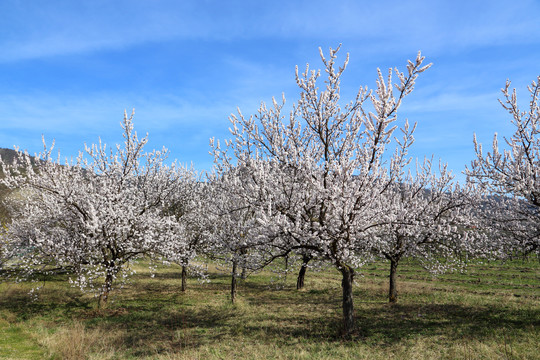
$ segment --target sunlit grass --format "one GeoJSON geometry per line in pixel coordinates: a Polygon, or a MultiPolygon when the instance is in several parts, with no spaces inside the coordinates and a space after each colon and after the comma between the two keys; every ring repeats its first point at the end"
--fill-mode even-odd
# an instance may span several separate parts
{"type": "Polygon", "coordinates": [[[175,266],[159,268],[153,279],[144,263],[137,267],[137,273],[124,289],[114,292],[108,309],[97,310],[95,298],[68,286],[61,276],[47,282],[34,302],[27,294],[32,284],[0,283],[0,359],[133,359],[137,358],[160,359],[431,359],[540,359],[537,347],[540,342],[540,267],[538,261],[527,262],[480,264],[472,264],[465,273],[452,273],[434,278],[412,261],[400,265],[398,282],[399,300],[394,306],[387,303],[387,263],[370,264],[358,271],[355,288],[355,306],[358,330],[351,342],[341,338],[341,293],[339,272],[331,269],[319,272],[308,271],[305,290],[295,291],[295,272],[290,273],[285,282],[269,272],[256,273],[240,283],[237,303],[231,304],[228,291],[230,277],[210,266],[210,282],[202,283],[190,278],[188,292],[180,293],[180,269],[175,266]]]}

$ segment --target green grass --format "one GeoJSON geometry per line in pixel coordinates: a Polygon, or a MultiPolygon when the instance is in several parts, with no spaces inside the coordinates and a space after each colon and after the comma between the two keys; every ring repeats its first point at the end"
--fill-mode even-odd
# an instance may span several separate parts
{"type": "Polygon", "coordinates": [[[47,357],[46,352],[37,342],[32,339],[31,335],[26,332],[23,327],[10,324],[8,321],[2,320],[0,323],[0,359],[33,359],[40,360],[47,357]]]}
{"type": "Polygon", "coordinates": [[[190,279],[187,293],[180,293],[180,269],[176,267],[160,268],[154,279],[141,264],[131,284],[113,294],[108,309],[97,311],[95,299],[69,287],[60,275],[47,282],[35,302],[26,295],[31,284],[0,284],[0,359],[239,359],[540,359],[540,266],[537,260],[525,262],[471,264],[465,273],[453,273],[433,278],[413,261],[401,263],[398,272],[399,303],[393,305],[387,304],[387,263],[372,264],[358,270],[355,287],[355,310],[358,330],[351,341],[341,338],[341,293],[339,272],[331,270],[307,273],[305,290],[295,291],[295,274],[290,274],[280,289],[271,283],[273,274],[264,271],[240,282],[237,304],[232,305],[228,294],[229,276],[212,271],[209,284],[190,279]]]}

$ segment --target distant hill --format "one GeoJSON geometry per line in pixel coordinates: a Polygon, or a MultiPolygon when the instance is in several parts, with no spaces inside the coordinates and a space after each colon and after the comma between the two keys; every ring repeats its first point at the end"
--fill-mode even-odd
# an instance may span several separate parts
{"type": "MultiPolygon", "coordinates": [[[[9,210],[10,206],[7,204],[10,202],[8,199],[11,194],[16,190],[12,190],[8,189],[4,184],[0,184],[0,224],[4,225],[11,221],[11,215],[9,210]]],[[[7,165],[12,164],[14,160],[19,156],[16,150],[5,148],[0,148],[0,155],[3,162],[7,165]]],[[[2,168],[0,168],[0,178],[4,178],[4,173],[2,168]]],[[[34,156],[30,156],[32,164],[35,164],[34,156]]],[[[24,169],[23,172],[24,175],[24,169]]]]}
{"type": "MultiPolygon", "coordinates": [[[[0,185],[0,223],[3,225],[9,223],[11,219],[9,208],[6,203],[6,198],[13,192],[3,185],[0,185]]],[[[18,155],[16,151],[12,149],[0,148],[0,155],[2,159],[5,164],[11,164],[18,155]]],[[[0,169],[0,178],[4,177],[3,169],[0,169]]]]}
{"type": "Polygon", "coordinates": [[[17,157],[17,153],[15,150],[6,148],[0,148],[0,155],[5,164],[11,164],[16,157],[17,157]]]}
{"type": "MultiPolygon", "coordinates": [[[[0,155],[2,159],[3,162],[7,165],[11,165],[16,158],[18,157],[18,154],[16,150],[5,148],[0,148],[0,155]]],[[[35,161],[35,157],[29,154],[31,163],[35,166],[36,162],[35,161]]],[[[3,177],[3,169],[0,169],[0,177],[3,177]]]]}

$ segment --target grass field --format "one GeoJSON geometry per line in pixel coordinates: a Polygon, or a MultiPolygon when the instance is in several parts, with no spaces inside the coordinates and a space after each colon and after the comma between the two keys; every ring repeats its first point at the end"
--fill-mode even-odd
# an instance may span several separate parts
{"type": "Polygon", "coordinates": [[[180,293],[180,270],[177,266],[160,268],[154,278],[148,277],[148,271],[141,265],[131,284],[113,294],[109,308],[97,311],[95,299],[69,287],[62,276],[48,279],[35,302],[28,296],[29,284],[0,283],[0,359],[296,359],[540,359],[540,266],[537,259],[524,262],[480,264],[471,265],[466,272],[433,277],[412,262],[400,264],[398,281],[399,301],[394,306],[387,303],[387,263],[377,263],[358,270],[354,295],[358,330],[351,341],[340,338],[341,316],[341,298],[340,277],[336,270],[317,272],[307,271],[305,290],[295,291],[295,276],[291,273],[281,287],[271,282],[274,274],[265,272],[255,274],[240,282],[237,304],[232,305],[228,294],[229,276],[212,271],[209,284],[191,279],[187,293],[180,293]]]}

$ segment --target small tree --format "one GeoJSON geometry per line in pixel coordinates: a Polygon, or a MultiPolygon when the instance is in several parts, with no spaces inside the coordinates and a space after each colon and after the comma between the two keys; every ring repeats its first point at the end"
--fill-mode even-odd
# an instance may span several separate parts
{"type": "Polygon", "coordinates": [[[237,292],[238,278],[241,267],[243,272],[260,268],[266,263],[264,254],[266,245],[253,235],[253,229],[259,227],[252,208],[238,192],[243,187],[239,184],[246,184],[250,182],[247,172],[240,167],[233,167],[228,172],[220,174],[212,174],[208,187],[210,196],[204,209],[210,235],[208,240],[209,246],[209,254],[212,258],[231,266],[231,302],[235,303],[237,292]]]}
{"type": "Polygon", "coordinates": [[[440,272],[457,267],[463,251],[473,254],[475,235],[471,231],[477,224],[472,208],[477,193],[475,188],[470,186],[465,188],[460,187],[445,164],[439,163],[438,173],[432,170],[432,159],[425,158],[421,164],[417,161],[415,169],[409,168],[412,159],[408,154],[408,149],[414,141],[413,134],[416,128],[416,124],[411,128],[407,121],[402,129],[403,137],[395,139],[398,146],[389,162],[388,173],[389,183],[382,195],[385,210],[381,218],[381,225],[377,231],[377,235],[371,238],[371,246],[374,253],[387,259],[390,263],[389,286],[389,302],[393,303],[397,302],[397,269],[402,257],[413,257],[423,262],[425,266],[433,271],[440,272]]]}
{"type": "Polygon", "coordinates": [[[205,210],[207,210],[207,202],[211,200],[208,193],[208,186],[205,182],[198,181],[193,171],[189,171],[187,175],[183,180],[184,182],[183,191],[171,195],[171,197],[168,201],[171,205],[163,211],[165,216],[173,216],[177,222],[180,229],[178,233],[178,237],[165,247],[164,246],[162,256],[170,261],[177,263],[182,267],[181,274],[181,292],[187,291],[187,281],[188,271],[194,272],[202,277],[206,276],[200,267],[191,262],[197,255],[206,253],[211,250],[211,245],[208,241],[209,237],[208,225],[205,210]]]}
{"type": "Polygon", "coordinates": [[[421,260],[427,268],[438,273],[461,266],[461,252],[473,253],[475,234],[470,231],[476,226],[471,204],[475,193],[473,189],[463,188],[453,182],[453,177],[444,165],[439,167],[439,176],[432,171],[432,161],[425,159],[423,163],[417,166],[415,175],[410,173],[397,175],[395,180],[384,194],[387,206],[383,221],[385,224],[379,228],[378,235],[372,238],[373,242],[372,247],[376,255],[381,255],[390,262],[389,285],[389,302],[393,303],[397,302],[397,269],[400,262],[405,256],[421,260]]]}
{"type": "Polygon", "coordinates": [[[175,165],[167,166],[163,163],[167,156],[166,150],[144,153],[143,149],[147,141],[147,136],[139,140],[133,129],[132,116],[125,115],[122,123],[124,144],[109,149],[102,143],[85,148],[87,160],[81,152],[75,162],[61,164],[60,159],[53,161],[51,157],[52,147],[39,154],[36,163],[32,163],[27,153],[18,153],[22,162],[3,166],[6,177],[2,182],[9,187],[20,189],[22,205],[7,233],[11,249],[18,253],[19,264],[28,275],[47,264],[70,268],[76,277],[71,281],[82,289],[95,289],[99,295],[99,306],[106,305],[113,284],[119,276],[124,278],[129,275],[128,264],[142,256],[162,253],[171,241],[178,237],[179,225],[172,216],[164,216],[163,211],[172,195],[184,191],[182,178],[189,176],[189,171],[175,165]],[[102,285],[96,288],[95,284],[97,279],[103,279],[102,285]]]}
{"type": "Polygon", "coordinates": [[[487,209],[485,218],[488,226],[503,240],[500,244],[507,254],[516,251],[526,254],[533,252],[540,253],[540,102],[540,75],[528,88],[530,95],[529,108],[525,111],[520,110],[517,100],[516,90],[510,91],[511,81],[507,81],[502,91],[505,100],[499,100],[504,109],[511,114],[515,132],[510,138],[504,138],[507,148],[500,152],[497,133],[494,137],[491,151],[484,156],[482,146],[474,135],[474,144],[477,157],[466,170],[468,180],[478,185],[486,191],[489,196],[484,199],[484,209],[487,209]]]}

